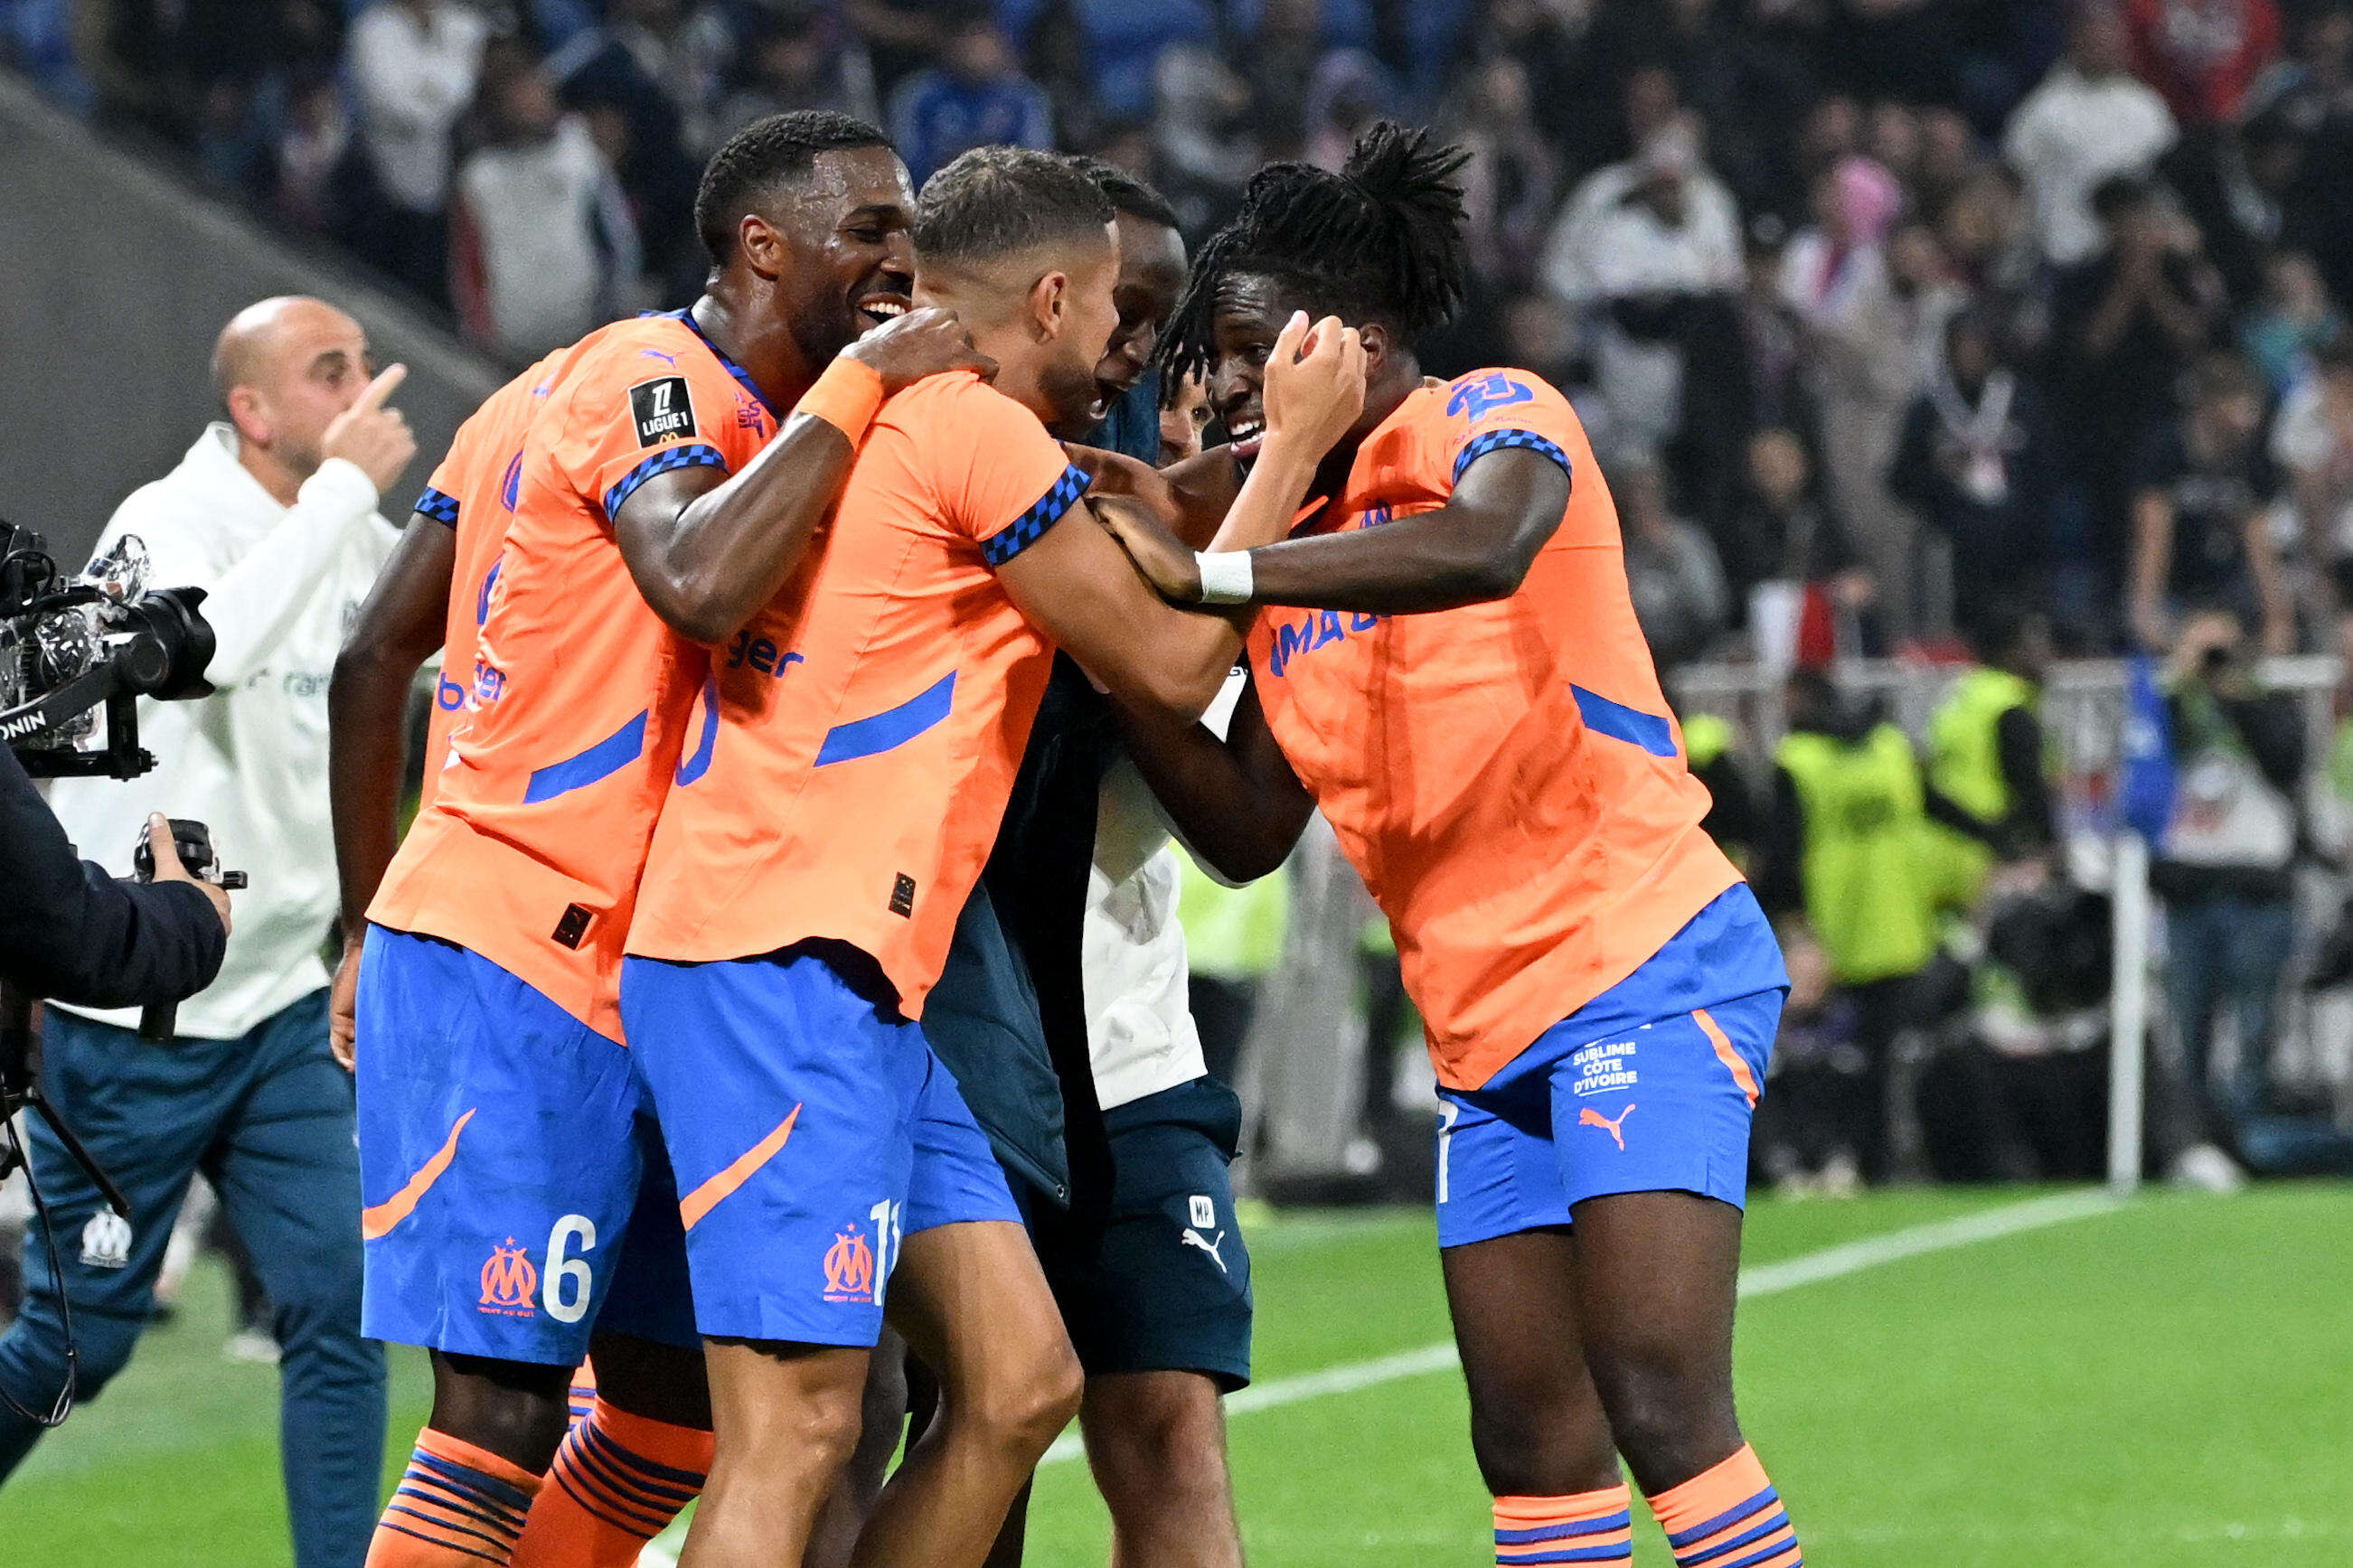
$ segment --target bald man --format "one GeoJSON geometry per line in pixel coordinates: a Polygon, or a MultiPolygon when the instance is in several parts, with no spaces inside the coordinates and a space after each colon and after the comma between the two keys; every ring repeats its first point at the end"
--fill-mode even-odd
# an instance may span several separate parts
{"type": "Polygon", "coordinates": [[[152,1308],[153,1287],[176,1214],[197,1170],[214,1184],[267,1287],[280,1357],[284,1468],[297,1568],[360,1568],[376,1520],[385,1409],[383,1351],[360,1336],[361,1205],[352,1084],[330,1053],[322,945],[337,904],[326,783],[327,686],[341,638],[398,536],[376,510],[416,452],[403,417],[385,405],[405,370],[374,371],[364,332],[348,315],[316,300],[286,297],[247,308],[221,332],[211,366],[224,417],[206,427],[177,468],[125,500],[100,538],[101,551],[131,533],[146,544],[153,584],[202,586],[218,645],[206,672],[217,691],[203,700],[141,704],[140,731],[159,765],[136,789],[106,780],[58,780],[50,804],[84,854],[123,875],[145,813],[154,804],[208,823],[225,864],[250,871],[217,980],[178,1007],[175,1039],[159,1046],[137,1037],[135,1013],[49,1007],[44,1068],[49,1095],[132,1201],[128,1225],[101,1211],[99,1195],[39,1126],[27,1129],[34,1165],[55,1217],[63,1272],[28,1248],[26,1309],[0,1346],[0,1476],[4,1480],[44,1430],[26,1413],[49,1409],[66,1379],[60,1293],[70,1302],[81,1397],[96,1394],[126,1362],[152,1308]]]}

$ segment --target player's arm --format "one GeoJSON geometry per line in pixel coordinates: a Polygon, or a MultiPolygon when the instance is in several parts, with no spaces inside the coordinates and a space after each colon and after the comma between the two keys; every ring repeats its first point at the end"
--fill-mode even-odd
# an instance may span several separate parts
{"type": "Polygon", "coordinates": [[[973,349],[968,333],[951,310],[917,310],[865,335],[842,352],[785,422],[779,436],[732,478],[708,466],[684,467],[639,484],[613,516],[617,542],[649,607],[681,636],[707,646],[724,642],[779,591],[798,565],[814,533],[834,505],[854,463],[859,441],[885,398],[928,375],[962,368],[993,374],[995,363],[973,349]]]}
{"type": "Polygon", "coordinates": [[[1072,444],[1064,444],[1071,464],[1090,476],[1092,495],[1125,495],[1145,502],[1158,519],[1191,549],[1206,548],[1237,500],[1246,474],[1227,447],[1213,447],[1162,470],[1124,454],[1072,444]]]}
{"type": "MultiPolygon", "coordinates": [[[[1245,612],[1171,605],[1140,577],[1124,551],[1088,518],[1141,517],[1146,509],[1132,498],[1107,497],[1070,507],[1036,542],[997,564],[999,580],[1022,613],[1110,690],[1131,704],[1190,721],[1214,699],[1240,650],[1245,612]]],[[[1261,453],[1218,531],[1221,548],[1237,549],[1282,538],[1288,531],[1323,456],[1362,412],[1365,356],[1356,333],[1329,319],[1312,334],[1303,315],[1287,327],[1270,362],[1266,399],[1269,428],[1261,453]]]]}
{"type": "MultiPolygon", "coordinates": [[[[1532,449],[1506,447],[1485,453],[1469,464],[1446,506],[1368,529],[1274,542],[1250,549],[1252,591],[1247,603],[1389,615],[1442,610],[1507,597],[1518,589],[1535,556],[1561,524],[1569,497],[1570,478],[1559,461],[1532,449]]],[[[1202,595],[1200,569],[1190,550],[1160,531],[1106,518],[1144,574],[1172,603],[1198,603],[1202,595]]]]}
{"type": "Polygon", "coordinates": [[[455,564],[455,528],[436,518],[415,512],[364,605],[336,658],[329,689],[329,792],[337,864],[343,952],[331,995],[331,1041],[338,1059],[350,1067],[358,956],[365,927],[365,913],[397,848],[400,784],[405,771],[406,697],[419,667],[444,641],[448,598],[455,564]]]}
{"type": "Polygon", "coordinates": [[[1202,722],[1176,723],[1165,715],[1124,705],[1119,709],[1122,734],[1130,754],[1182,840],[1203,864],[1228,882],[1239,884],[1270,874],[1286,859],[1314,809],[1314,799],[1293,773],[1268,727],[1253,685],[1246,682],[1223,740],[1202,722]]]}

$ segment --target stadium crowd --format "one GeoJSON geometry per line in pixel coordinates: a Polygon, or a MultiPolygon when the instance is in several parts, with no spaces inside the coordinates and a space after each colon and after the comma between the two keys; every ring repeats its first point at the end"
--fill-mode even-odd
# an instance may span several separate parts
{"type": "Polygon", "coordinates": [[[1967,633],[1999,601],[2024,595],[2052,609],[2069,649],[2168,644],[2185,607],[2229,606],[2270,649],[2328,644],[2353,531],[2353,356],[2337,344],[2353,262],[2353,7],[2327,0],[1236,0],[1127,5],[1103,0],[280,0],[239,4],[5,0],[0,16],[19,67],[102,122],[176,143],[213,185],[290,226],[331,237],[455,314],[476,342],[517,364],[619,312],[685,303],[702,279],[686,214],[700,163],[735,127],[779,108],[839,108],[887,125],[918,182],[964,147],[993,141],[1096,152],[1167,191],[1197,237],[1231,212],[1252,169],[1287,156],[1335,166],[1354,132],[1382,113],[1430,123],[1471,144],[1474,298],[1427,359],[1439,374],[1484,363],[1524,363],[1569,384],[1625,494],[1637,600],[1663,661],[1802,637],[1862,652],[1967,633]]]}

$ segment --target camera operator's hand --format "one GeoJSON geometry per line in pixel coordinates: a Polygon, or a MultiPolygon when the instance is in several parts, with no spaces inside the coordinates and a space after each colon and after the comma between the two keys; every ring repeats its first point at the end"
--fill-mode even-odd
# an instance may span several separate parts
{"type": "Polygon", "coordinates": [[[148,823],[148,842],[154,863],[153,881],[160,883],[173,881],[187,883],[200,889],[216,909],[225,933],[232,929],[230,897],[226,889],[191,876],[182,862],[168,818],[162,813],[151,814],[148,823]]]}
{"type": "Polygon", "coordinates": [[[394,364],[378,374],[363,392],[357,401],[327,426],[322,446],[322,458],[342,458],[359,467],[376,487],[380,496],[390,491],[417,453],[417,442],[398,410],[385,407],[385,400],[408,374],[405,364],[394,364]]]}
{"type": "Polygon", "coordinates": [[[332,982],[330,995],[330,1029],[332,1052],[336,1061],[348,1072],[355,1070],[355,997],[361,964],[362,944],[358,940],[347,941],[332,982]]]}

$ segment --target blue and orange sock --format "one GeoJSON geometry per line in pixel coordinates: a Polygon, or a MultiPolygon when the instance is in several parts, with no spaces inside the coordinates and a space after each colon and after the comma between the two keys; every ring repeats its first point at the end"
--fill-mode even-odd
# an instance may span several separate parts
{"type": "Polygon", "coordinates": [[[1802,1568],[1802,1555],[1794,1530],[1778,1494],[1751,1447],[1746,1446],[1695,1478],[1651,1498],[1650,1505],[1672,1550],[1680,1568],[1802,1568]]]}
{"type": "Polygon", "coordinates": [[[1493,1500],[1495,1560],[1500,1568],[1514,1568],[1518,1565],[1575,1563],[1588,1568],[1612,1568],[1631,1563],[1630,1489],[1624,1485],[1573,1495],[1548,1497],[1500,1497],[1493,1500]]]}
{"type": "Polygon", "coordinates": [[[597,1385],[592,1360],[585,1359],[575,1373],[568,1390],[569,1428],[575,1428],[587,1419],[596,1404],[597,1385]]]}
{"type": "Polygon", "coordinates": [[[513,1568],[631,1568],[646,1542],[659,1533],[702,1489],[713,1453],[712,1434],[625,1412],[598,1398],[587,1418],[575,1426],[560,1447],[551,1472],[554,1483],[541,1491],[512,1558],[513,1568]]]}
{"type": "Polygon", "coordinates": [[[543,1480],[494,1455],[429,1427],[421,1431],[407,1467],[382,1516],[366,1559],[367,1568],[471,1568],[478,1563],[507,1566],[543,1480]]]}

